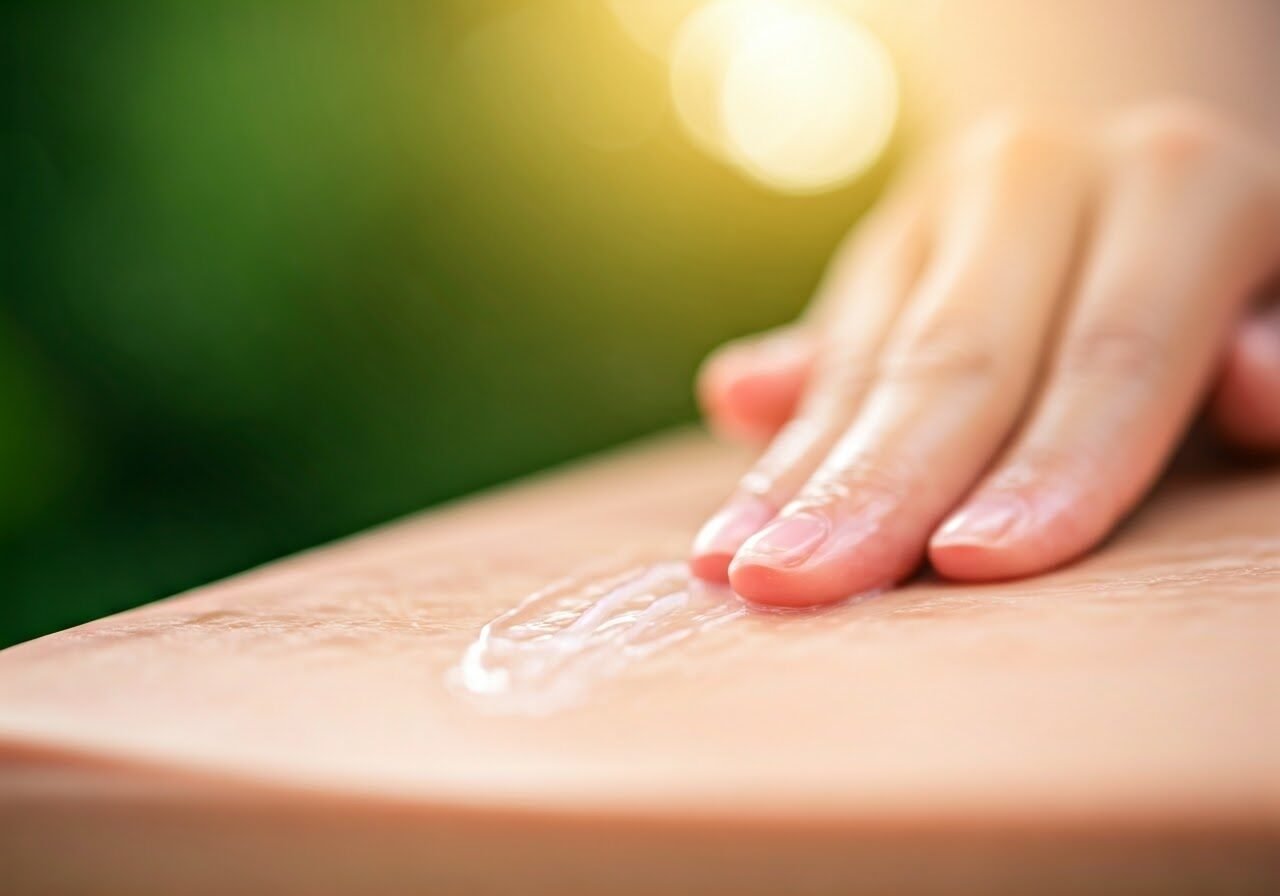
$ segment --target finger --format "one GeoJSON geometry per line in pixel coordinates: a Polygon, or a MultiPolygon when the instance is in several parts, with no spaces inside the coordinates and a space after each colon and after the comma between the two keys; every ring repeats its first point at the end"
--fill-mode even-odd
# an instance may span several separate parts
{"type": "Polygon", "coordinates": [[[773,436],[794,415],[814,364],[816,341],[804,325],[793,325],[730,343],[716,350],[704,363],[698,377],[698,396],[705,416],[713,429],[728,436],[749,441],[763,441],[773,436]]]}
{"type": "Polygon", "coordinates": [[[902,201],[881,211],[861,228],[853,244],[840,254],[821,291],[817,305],[821,319],[811,325],[822,341],[807,389],[793,419],[786,423],[751,471],[742,478],[734,494],[701,529],[693,544],[691,567],[695,574],[710,581],[727,582],[728,565],[742,543],[769,521],[814,470],[847,425],[862,394],[875,354],[920,266],[925,249],[926,228],[920,206],[902,201]]]}
{"type": "Polygon", "coordinates": [[[1265,267],[1264,222],[1256,195],[1257,179],[1243,176],[1241,161],[1218,159],[1215,146],[1181,124],[1161,123],[1124,140],[1081,284],[1039,404],[1003,461],[932,539],[929,557],[942,574],[959,579],[991,579],[1034,574],[1070,560],[1100,541],[1150,486],[1185,429],[1236,317],[1265,267]]]}
{"type": "Polygon", "coordinates": [[[729,571],[734,590],[755,602],[790,606],[822,603],[893,584],[918,565],[932,528],[976,479],[1012,427],[1026,399],[1071,261],[1087,192],[1079,151],[1054,133],[1013,129],[993,131],[980,146],[980,159],[957,178],[936,255],[887,344],[873,388],[849,430],[792,503],[771,524],[741,547],[729,571]]]}
{"type": "Polygon", "coordinates": [[[1280,306],[1249,317],[1240,325],[1231,340],[1224,363],[1222,375],[1213,395],[1210,414],[1218,430],[1228,441],[1247,451],[1272,454],[1280,451],[1280,306]]]}

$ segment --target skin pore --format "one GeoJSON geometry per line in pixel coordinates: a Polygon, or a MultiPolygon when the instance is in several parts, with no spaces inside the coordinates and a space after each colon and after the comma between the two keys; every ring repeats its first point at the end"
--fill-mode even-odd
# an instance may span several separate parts
{"type": "Polygon", "coordinates": [[[698,391],[714,427],[768,442],[760,459],[695,539],[693,571],[762,604],[805,606],[891,585],[928,559],[941,575],[957,580],[993,580],[1039,574],[1096,547],[1149,489],[1201,407],[1226,438],[1257,452],[1280,450],[1280,313],[1265,300],[1280,267],[1280,60],[1280,7],[1265,0],[1030,4],[1006,0],[944,0],[931,15],[881,23],[900,56],[914,159],[836,254],[809,312],[791,327],[725,347],[707,360],[698,391]]]}

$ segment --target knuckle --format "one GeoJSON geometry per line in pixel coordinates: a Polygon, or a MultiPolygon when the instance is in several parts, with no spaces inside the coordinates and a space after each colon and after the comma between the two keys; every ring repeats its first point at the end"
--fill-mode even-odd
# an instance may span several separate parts
{"type": "Polygon", "coordinates": [[[998,365],[995,354],[987,347],[975,344],[967,345],[956,343],[945,347],[894,353],[886,357],[881,366],[882,379],[891,384],[903,385],[972,382],[990,382],[995,376],[998,365]]]}
{"type": "Polygon", "coordinates": [[[884,356],[879,365],[879,377],[887,383],[907,385],[918,383],[930,385],[970,381],[989,382],[999,373],[999,352],[988,336],[989,328],[986,322],[972,319],[969,315],[944,314],[932,316],[920,325],[908,328],[884,356]]]}
{"type": "Polygon", "coordinates": [[[1115,128],[1114,137],[1122,156],[1147,164],[1181,168],[1204,163],[1217,155],[1228,141],[1227,128],[1217,116],[1197,103],[1183,99],[1168,99],[1146,105],[1122,117],[1115,128]]]}
{"type": "Polygon", "coordinates": [[[1057,365],[1060,372],[1073,378],[1084,377],[1117,381],[1129,380],[1147,382],[1157,379],[1169,363],[1167,348],[1159,338],[1149,330],[1134,324],[1107,323],[1090,326],[1066,341],[1062,348],[1057,365]]]}
{"type": "Polygon", "coordinates": [[[820,385],[813,392],[813,398],[818,401],[844,403],[852,400],[867,390],[871,384],[874,364],[860,353],[836,350],[830,350],[819,360],[814,381],[820,385]]]}
{"type": "MultiPolygon", "coordinates": [[[[1233,124],[1198,103],[1183,99],[1172,99],[1149,104],[1118,119],[1108,135],[1112,166],[1118,179],[1148,186],[1148,202],[1160,203],[1171,220],[1203,218],[1206,213],[1221,214],[1221,226],[1252,245],[1260,234],[1270,233],[1280,226],[1280,167],[1275,167],[1270,153],[1233,124]]],[[[1265,247],[1258,250],[1261,255],[1269,254],[1265,247]]]]}
{"type": "Polygon", "coordinates": [[[993,113],[977,123],[962,138],[959,151],[962,159],[974,166],[1009,172],[1017,172],[1040,167],[1048,160],[1057,156],[1063,145],[1061,130],[1044,121],[1019,112],[993,113]]]}
{"type": "Polygon", "coordinates": [[[822,509],[836,505],[865,512],[884,510],[901,504],[916,493],[923,478],[917,466],[901,459],[891,459],[887,457],[863,455],[853,458],[825,463],[782,512],[791,513],[822,509]]]}

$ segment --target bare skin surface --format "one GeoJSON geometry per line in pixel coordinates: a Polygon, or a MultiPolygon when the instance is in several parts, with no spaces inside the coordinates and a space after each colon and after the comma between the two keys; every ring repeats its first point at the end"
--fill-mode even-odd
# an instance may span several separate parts
{"type": "Polygon", "coordinates": [[[690,533],[746,463],[700,437],[684,435],[426,516],[173,599],[0,653],[0,867],[9,893],[758,892],[1258,892],[1274,886],[1280,821],[1280,520],[1280,476],[1272,470],[1174,478],[1102,550],[1060,572],[1008,584],[952,585],[926,578],[874,598],[802,616],[742,612],[589,680],[575,701],[534,715],[478,703],[450,685],[450,674],[485,624],[557,578],[590,578],[680,560],[690,533]]]}

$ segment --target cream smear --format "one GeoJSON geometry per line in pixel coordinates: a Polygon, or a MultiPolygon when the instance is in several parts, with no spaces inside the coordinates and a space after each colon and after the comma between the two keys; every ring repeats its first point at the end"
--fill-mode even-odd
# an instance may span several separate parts
{"type": "Polygon", "coordinates": [[[686,564],[671,562],[638,567],[604,577],[568,577],[534,593],[484,626],[451,672],[453,688],[490,710],[527,714],[542,714],[580,703],[594,686],[652,655],[709,628],[748,613],[746,605],[726,589],[709,585],[691,576],[686,564]]]}

